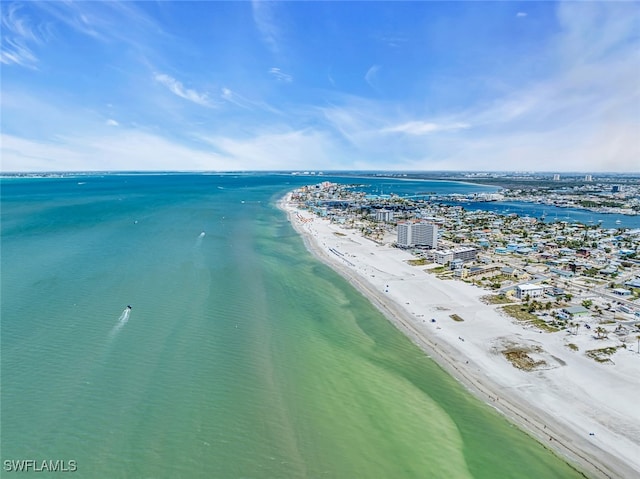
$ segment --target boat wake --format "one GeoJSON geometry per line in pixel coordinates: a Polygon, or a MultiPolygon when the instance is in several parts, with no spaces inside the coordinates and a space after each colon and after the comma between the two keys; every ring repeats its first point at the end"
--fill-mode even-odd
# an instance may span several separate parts
{"type": "Polygon", "coordinates": [[[195,243],[195,247],[197,248],[201,246],[204,238],[206,234],[203,230],[198,236],[195,243]]]}
{"type": "Polygon", "coordinates": [[[131,311],[131,307],[127,306],[121,314],[116,325],[112,329],[109,335],[110,338],[112,338],[125,326],[129,319],[131,311]]]}

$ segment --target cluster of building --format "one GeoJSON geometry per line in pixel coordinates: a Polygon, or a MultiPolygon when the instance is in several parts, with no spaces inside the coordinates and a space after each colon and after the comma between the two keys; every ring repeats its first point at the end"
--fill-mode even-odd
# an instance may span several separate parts
{"type": "Polygon", "coordinates": [[[545,223],[533,218],[482,211],[465,211],[463,207],[443,204],[430,200],[411,200],[393,195],[383,198],[369,196],[353,187],[327,182],[294,190],[292,199],[315,213],[351,228],[359,229],[363,235],[377,242],[407,249],[427,264],[433,264],[440,275],[473,283],[521,301],[556,301],[559,297],[564,300],[564,308],[557,310],[561,318],[569,307],[571,317],[586,308],[581,303],[589,304],[588,312],[602,320],[624,320],[635,321],[640,319],[640,230],[606,229],[598,225],[570,224],[566,222],[545,223]]]}
{"type": "MultiPolygon", "coordinates": [[[[586,175],[584,183],[564,186],[559,185],[554,187],[509,188],[501,191],[505,198],[513,199],[560,207],[577,207],[600,213],[615,213],[629,215],[640,215],[640,184],[622,184],[600,183],[593,182],[592,175],[586,175]]],[[[560,181],[559,175],[555,175],[554,180],[560,181]]]]}

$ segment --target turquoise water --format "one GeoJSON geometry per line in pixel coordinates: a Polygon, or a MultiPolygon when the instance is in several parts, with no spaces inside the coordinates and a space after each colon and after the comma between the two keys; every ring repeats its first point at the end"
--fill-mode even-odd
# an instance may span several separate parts
{"type": "Polygon", "coordinates": [[[274,202],[288,190],[313,180],[274,175],[117,175],[101,177],[2,180],[1,337],[1,460],[75,460],[78,470],[73,477],[336,478],[581,478],[575,470],[473,397],[395,329],[376,309],[332,270],[313,259],[274,202]]]}

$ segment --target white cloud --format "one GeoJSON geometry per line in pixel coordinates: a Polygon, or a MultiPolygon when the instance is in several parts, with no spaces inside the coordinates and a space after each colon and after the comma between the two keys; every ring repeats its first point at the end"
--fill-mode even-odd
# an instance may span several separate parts
{"type": "Polygon", "coordinates": [[[8,65],[14,64],[30,68],[34,68],[38,60],[33,50],[34,46],[41,45],[51,37],[50,24],[41,24],[37,26],[32,25],[31,20],[20,12],[21,6],[14,3],[3,9],[0,25],[3,31],[0,37],[0,63],[8,65]]]}
{"type": "Polygon", "coordinates": [[[214,105],[209,99],[207,93],[200,93],[195,90],[186,88],[184,86],[181,82],[166,74],[155,74],[154,79],[161,84],[168,88],[171,92],[180,97],[202,106],[213,107],[214,105]]]}
{"type": "Polygon", "coordinates": [[[30,2],[30,4],[46,13],[58,23],[94,39],[107,43],[118,41],[126,43],[128,48],[133,47],[140,51],[147,51],[145,38],[151,36],[159,38],[165,35],[160,26],[149,16],[132,2],[85,2],[57,1],[55,2],[30,2]]]}
{"type": "Polygon", "coordinates": [[[115,129],[104,135],[59,137],[53,142],[32,140],[5,134],[1,134],[2,154],[2,171],[70,171],[193,170],[224,170],[235,169],[234,163],[213,153],[188,147],[142,131],[115,129]]]}
{"type": "Polygon", "coordinates": [[[221,98],[226,101],[235,105],[242,108],[251,110],[256,104],[245,98],[241,95],[235,92],[228,88],[224,87],[221,90],[221,98]]]}
{"type": "Polygon", "coordinates": [[[525,12],[518,12],[516,15],[516,17],[526,17],[528,14],[525,12]]]}
{"type": "Polygon", "coordinates": [[[281,34],[275,20],[275,10],[277,7],[274,2],[267,2],[259,0],[252,0],[252,9],[254,22],[264,41],[273,54],[279,54],[280,52],[281,34]]]}
{"type": "Polygon", "coordinates": [[[392,35],[386,35],[381,37],[379,40],[388,46],[394,48],[401,46],[407,43],[410,40],[406,36],[394,34],[392,35]]]}
{"type": "Polygon", "coordinates": [[[465,123],[438,123],[415,121],[412,121],[383,129],[382,132],[403,133],[413,135],[424,135],[437,132],[448,131],[454,131],[469,128],[469,125],[465,123]]]}
{"type": "Polygon", "coordinates": [[[272,67],[269,71],[269,73],[275,77],[278,81],[286,83],[290,83],[293,81],[293,77],[289,74],[285,73],[280,70],[280,68],[272,67]]]}
{"type": "Polygon", "coordinates": [[[221,90],[221,95],[223,99],[225,99],[230,100],[233,96],[233,92],[229,89],[225,87],[224,86],[221,90]]]}
{"type": "MultiPolygon", "coordinates": [[[[104,98],[98,107],[74,107],[42,93],[40,103],[17,94],[4,85],[1,98],[4,117],[13,135],[2,136],[2,168],[15,170],[158,169],[480,169],[532,169],[543,170],[638,171],[640,88],[637,78],[640,52],[633,28],[638,16],[629,5],[602,6],[576,2],[558,7],[559,32],[541,42],[536,53],[542,60],[537,75],[509,83],[509,78],[501,79],[500,94],[483,98],[483,103],[470,101],[465,109],[444,108],[445,101],[428,103],[429,96],[411,98],[412,104],[385,100],[381,94],[374,100],[339,93],[335,88],[323,92],[320,106],[305,104],[278,111],[260,101],[261,85],[252,90],[245,84],[246,97],[235,90],[236,86],[212,89],[210,96],[197,88],[187,88],[180,81],[164,73],[144,73],[145,92],[132,92],[146,103],[125,117],[115,111],[103,113],[104,98]],[[189,108],[164,91],[164,87],[180,98],[206,107],[225,105],[218,116],[199,108],[189,108]],[[133,122],[152,124],[147,131],[131,129],[133,122]],[[148,89],[150,74],[159,85],[151,93],[148,89]]],[[[373,89],[380,83],[381,65],[372,65],[363,77],[373,89]]],[[[278,68],[261,67],[275,80],[290,84],[294,77],[278,68]]],[[[23,25],[13,28],[24,33],[34,30],[23,25]]]]}
{"type": "Polygon", "coordinates": [[[374,65],[369,68],[364,77],[366,82],[373,88],[377,90],[377,87],[375,83],[376,81],[377,74],[381,68],[381,66],[379,65],[374,65]]]}
{"type": "Polygon", "coordinates": [[[336,83],[334,79],[331,74],[331,72],[330,71],[327,75],[327,78],[330,84],[334,87],[336,86],[336,83]]]}
{"type": "Polygon", "coordinates": [[[249,170],[272,170],[308,168],[337,169],[344,167],[340,153],[330,136],[323,132],[311,129],[293,130],[283,126],[279,131],[268,131],[256,133],[245,138],[215,137],[205,137],[201,139],[211,145],[229,159],[238,169],[249,170]]]}
{"type": "Polygon", "coordinates": [[[222,87],[220,95],[222,99],[241,108],[254,111],[257,109],[280,115],[282,112],[274,108],[270,105],[264,102],[251,100],[240,94],[226,87],[222,87]]]}

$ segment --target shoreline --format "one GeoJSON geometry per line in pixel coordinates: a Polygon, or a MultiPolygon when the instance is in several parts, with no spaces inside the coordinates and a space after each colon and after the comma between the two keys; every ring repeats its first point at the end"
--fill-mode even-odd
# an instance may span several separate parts
{"type": "MultiPolygon", "coordinates": [[[[563,375],[570,367],[556,356],[565,352],[557,349],[548,353],[558,363],[546,371],[523,371],[515,368],[496,351],[500,344],[512,341],[539,344],[541,338],[538,331],[527,330],[499,313],[496,305],[485,305],[479,298],[488,293],[467,284],[440,280],[405,262],[412,257],[408,252],[376,244],[351,230],[342,228],[290,203],[288,194],[276,203],[287,215],[289,221],[314,256],[344,277],[416,345],[475,396],[495,409],[514,424],[589,477],[608,478],[626,478],[640,474],[640,460],[637,453],[640,442],[640,433],[640,421],[630,425],[628,435],[620,434],[619,427],[609,427],[606,431],[594,417],[601,413],[618,426],[626,411],[603,411],[608,398],[597,402],[585,391],[571,390],[579,380],[570,381],[563,375]],[[449,317],[455,313],[466,320],[457,323],[449,317]],[[580,392],[585,393],[583,403],[575,407],[580,392]],[[425,286],[430,289],[431,295],[424,297],[425,286]],[[586,430],[597,429],[597,435],[586,430]]],[[[639,370],[637,357],[629,369],[631,377],[639,370]]],[[[591,360],[594,369],[602,366],[591,360]]]]}

